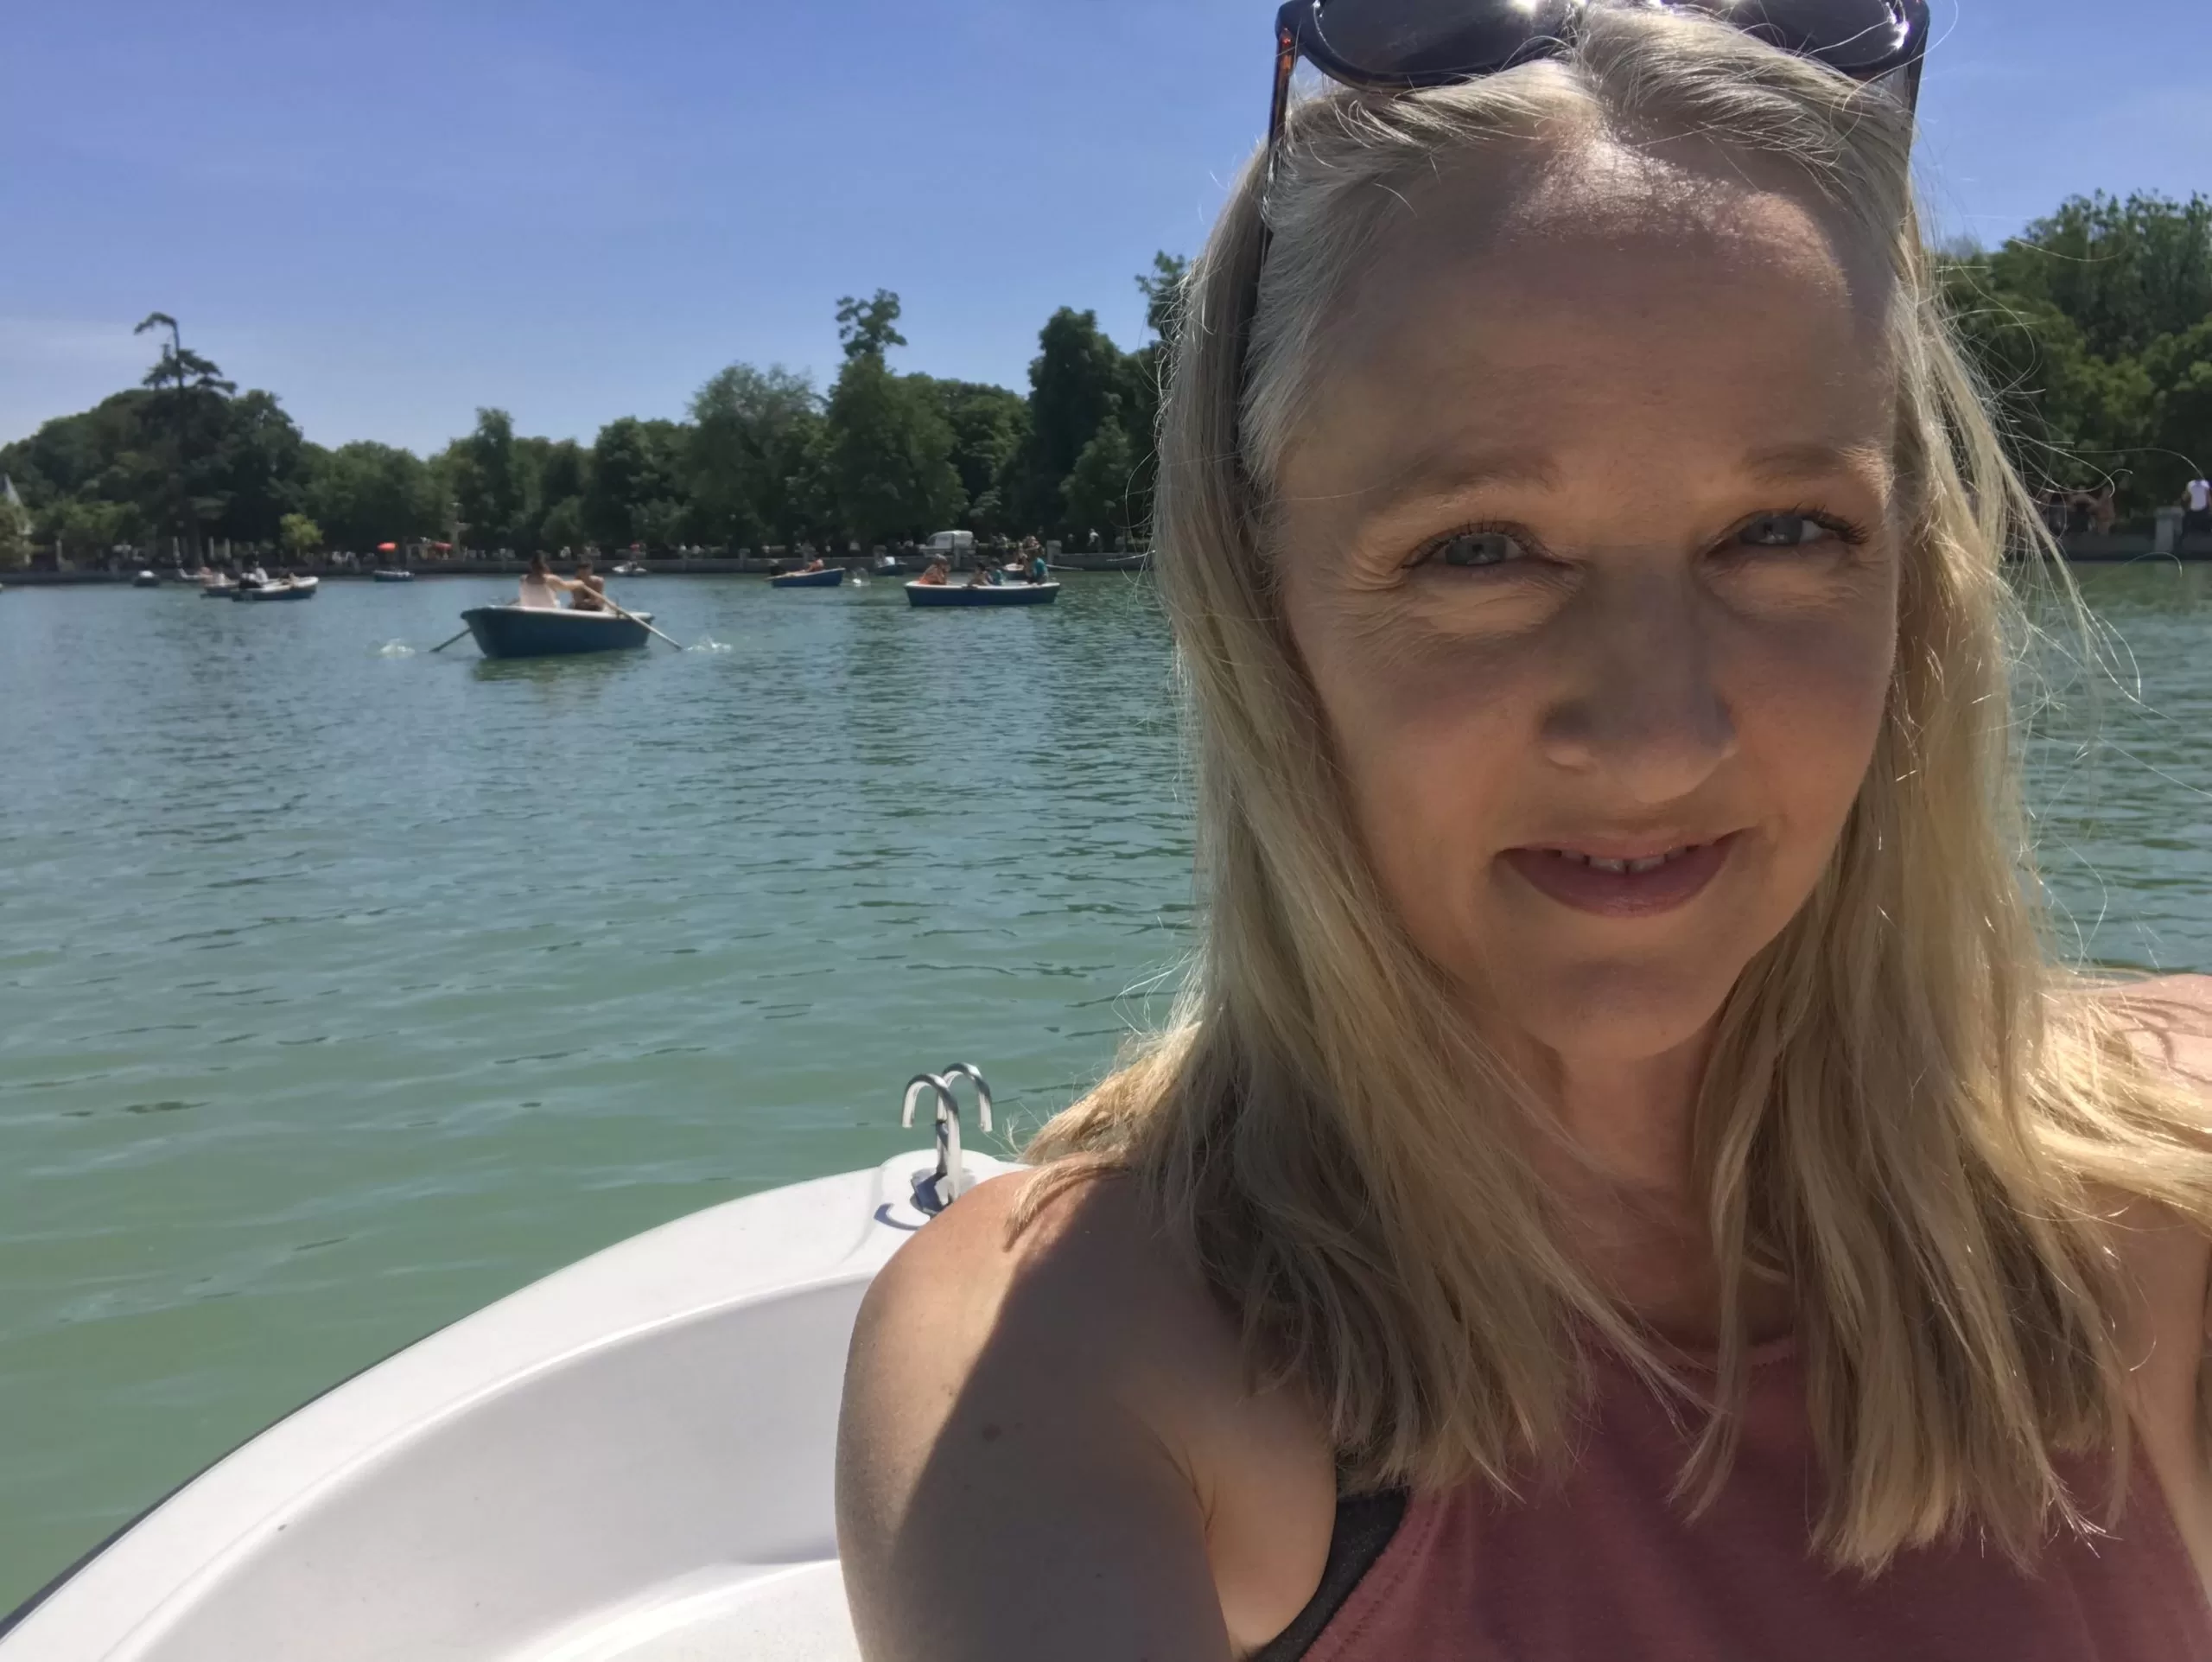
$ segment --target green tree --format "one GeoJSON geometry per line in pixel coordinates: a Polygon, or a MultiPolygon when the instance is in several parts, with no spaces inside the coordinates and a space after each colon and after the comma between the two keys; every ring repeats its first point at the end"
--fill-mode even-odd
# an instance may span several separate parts
{"type": "Polygon", "coordinates": [[[1150,544],[1158,465],[1157,438],[1166,390],[1172,380],[1189,272],[1188,259],[1163,252],[1156,254],[1152,271],[1135,279],[1147,301],[1148,341],[1127,360],[1126,423],[1135,455],[1128,492],[1131,539],[1142,546],[1150,544]]]}
{"type": "Polygon", "coordinates": [[[825,436],[824,469],[838,525],[864,544],[928,533],[954,524],[966,505],[958,472],[952,464],[953,433],[927,384],[894,376],[880,358],[865,353],[849,359],[830,395],[825,436]]]}
{"type": "Polygon", "coordinates": [[[925,384],[954,435],[951,459],[966,500],[966,526],[985,535],[1014,530],[1016,523],[1010,506],[1014,468],[1030,432],[1028,402],[1014,392],[995,385],[953,380],[929,380],[925,384]]]}
{"type": "Polygon", "coordinates": [[[1031,430],[1021,458],[1016,462],[1014,512],[1030,528],[1051,532],[1066,525],[1064,486],[1085,449],[1109,418],[1120,419],[1130,376],[1126,357],[1100,328],[1095,312],[1061,309],[1040,331],[1040,350],[1030,368],[1031,430]]]}
{"type": "Polygon", "coordinates": [[[872,301],[842,300],[837,315],[846,360],[830,398],[822,449],[823,474],[839,525],[867,544],[950,525],[966,505],[959,474],[953,464],[954,434],[926,378],[893,375],[886,361],[888,348],[906,344],[894,327],[901,309],[896,295],[880,290],[872,301]]]}
{"type": "Polygon", "coordinates": [[[709,379],[692,399],[683,472],[700,533],[709,543],[731,547],[793,543],[817,528],[821,516],[814,463],[823,445],[823,401],[810,379],[775,366],[763,371],[747,364],[732,364],[709,379]]]}
{"type": "Polygon", "coordinates": [[[275,395],[256,389],[225,402],[220,410],[220,426],[213,450],[200,471],[202,499],[220,502],[219,513],[212,519],[213,529],[234,540],[263,544],[278,540],[283,518],[302,507],[311,480],[313,456],[300,431],[275,395]]]}
{"type": "Polygon", "coordinates": [[[569,495],[560,500],[549,507],[539,525],[540,545],[548,552],[565,550],[573,551],[582,546],[588,540],[582,499],[578,495],[569,495]]]}
{"type": "Polygon", "coordinates": [[[2090,353],[2107,361],[2139,354],[2161,336],[2183,334],[2212,315],[2212,198],[2199,194],[2184,203],[2153,194],[2133,194],[2124,201],[2101,194],[2070,199],[1987,260],[1992,283],[1999,291],[2049,302],[2077,326],[2090,353]]]}
{"type": "Polygon", "coordinates": [[[476,424],[471,434],[448,448],[453,498],[474,545],[493,549],[515,545],[525,502],[525,487],[518,458],[512,418],[506,411],[489,407],[478,409],[476,424]]]}
{"type": "Polygon", "coordinates": [[[22,569],[29,564],[32,551],[32,525],[29,513],[6,474],[0,474],[0,570],[22,569]]]}
{"type": "Polygon", "coordinates": [[[127,469],[137,504],[149,519],[178,536],[188,555],[197,554],[203,529],[223,516],[229,500],[216,477],[221,470],[217,457],[228,423],[226,400],[237,390],[213,363],[183,346],[177,320],[157,311],[143,319],[133,333],[168,330],[169,339],[142,383],[151,395],[139,412],[143,419],[127,469]]]}
{"type": "Polygon", "coordinates": [[[1085,536],[1095,529],[1107,540],[1137,537],[1142,522],[1133,492],[1137,468],[1135,449],[1118,419],[1109,416],[1095,433],[1062,487],[1067,525],[1076,535],[1085,536]]]}
{"type": "Polygon", "coordinates": [[[582,501],[583,522],[591,537],[602,546],[619,549],[637,542],[660,547],[682,539],[687,504],[682,481],[684,434],[675,423],[622,417],[601,429],[594,447],[588,489],[582,501]]]}
{"type": "Polygon", "coordinates": [[[2163,505],[2177,500],[2187,478],[2200,476],[2212,465],[2212,315],[2190,329],[2159,338],[2145,352],[2141,361],[2147,379],[2157,388],[2153,421],[2157,452],[2146,460],[2146,494],[2163,505]]]}
{"type": "Polygon", "coordinates": [[[2024,471],[2032,481],[2077,487],[2117,481],[2124,508],[2139,511],[2171,501],[2212,449],[2202,391],[2212,377],[2212,200],[2099,196],[2073,199],[1995,254],[1959,249],[1939,264],[1946,295],[1969,349],[1996,397],[2024,471]]]}
{"type": "Polygon", "coordinates": [[[836,315],[840,340],[848,359],[856,356],[872,356],[879,361],[887,361],[889,350],[909,344],[895,326],[903,310],[899,296],[892,291],[880,289],[871,300],[862,301],[849,296],[840,300],[836,315]]]}
{"type": "Polygon", "coordinates": [[[372,550],[381,543],[432,538],[444,530],[440,497],[428,465],[410,451],[365,440],[315,455],[303,510],[324,527],[334,545],[359,551],[372,550]]]}
{"type": "Polygon", "coordinates": [[[293,513],[283,515],[281,521],[278,539],[285,552],[296,559],[302,557],[324,544],[322,528],[305,514],[293,513]]]}

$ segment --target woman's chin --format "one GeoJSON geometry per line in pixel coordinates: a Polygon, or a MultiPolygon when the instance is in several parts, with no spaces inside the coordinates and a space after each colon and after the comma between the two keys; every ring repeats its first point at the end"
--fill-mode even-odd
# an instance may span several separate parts
{"type": "Polygon", "coordinates": [[[1717,975],[1710,961],[1696,964],[1674,960],[1575,964],[1549,966],[1525,958],[1499,967],[1490,977],[1483,1022],[1554,1056],[1572,1057],[1579,1066],[1628,1063],[1664,1056],[1703,1041],[1716,1021],[1740,970],[1717,975]]]}

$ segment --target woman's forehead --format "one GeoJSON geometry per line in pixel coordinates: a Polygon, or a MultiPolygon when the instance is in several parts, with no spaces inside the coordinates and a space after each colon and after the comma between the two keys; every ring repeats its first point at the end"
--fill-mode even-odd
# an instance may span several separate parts
{"type": "Polygon", "coordinates": [[[1761,182],[1652,165],[1646,156],[1599,156],[1592,166],[1469,169],[1436,177],[1394,213],[1320,334],[1323,353],[1283,471],[1306,474],[1315,457],[1334,458],[1333,479],[1302,481],[1321,488],[1357,488],[1345,465],[1370,482],[1418,455],[1473,449],[1541,469],[1569,451],[1715,445],[1751,452],[1885,443],[1895,407],[1887,343],[1888,281],[1804,198],[1761,182]]]}

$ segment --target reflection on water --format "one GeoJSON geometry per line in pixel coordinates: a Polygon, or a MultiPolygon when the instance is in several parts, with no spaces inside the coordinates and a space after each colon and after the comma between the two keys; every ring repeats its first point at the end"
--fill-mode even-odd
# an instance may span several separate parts
{"type": "MultiPolygon", "coordinates": [[[[653,580],[647,604],[677,640],[724,647],[503,664],[429,649],[504,584],[332,585],[306,607],[209,606],[185,591],[10,592],[0,598],[0,1424],[39,1432],[0,1438],[0,1607],[158,1493],[321,1386],[535,1275],[648,1225],[749,1189],[880,1161],[908,1139],[893,1127],[899,1085],[918,1067],[961,1057],[984,1066],[1015,1125],[1032,1125],[1103,1070],[1185,946],[1191,914],[1187,803],[1164,628],[1141,581],[1076,578],[1048,610],[912,612],[898,586],[772,595],[762,583],[653,580]]],[[[2212,850],[2206,837],[2209,597],[2202,569],[2088,571],[2092,601],[2135,656],[2141,702],[2074,686],[2034,742],[2049,880],[2086,952],[2116,963],[2212,968],[2212,850]]]]}

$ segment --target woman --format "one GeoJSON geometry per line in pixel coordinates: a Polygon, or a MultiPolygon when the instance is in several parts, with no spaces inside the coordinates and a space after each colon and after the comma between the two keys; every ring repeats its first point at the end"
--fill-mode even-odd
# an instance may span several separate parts
{"type": "Polygon", "coordinates": [[[1935,312],[1909,187],[1912,117],[1902,92],[1687,11],[1467,1],[1467,16],[1571,33],[1420,90],[1329,91],[1244,175],[1192,283],[1163,442],[1159,563],[1195,705],[1209,927],[1183,1022],[1032,1145],[1037,1171],[982,1186],[919,1233],[871,1289],[854,1341],[840,1447],[840,1541],[863,1652],[874,1662],[1709,1659],[2212,1657],[2212,1502],[2196,1418],[2212,1206],[2196,984],[2092,988],[2049,962],[2024,878],[2006,679],[2007,548],[2045,541],[1935,312]]]}
{"type": "Polygon", "coordinates": [[[537,609],[556,609],[560,607],[559,594],[575,586],[552,573],[543,554],[537,552],[531,555],[529,564],[519,583],[518,603],[522,608],[537,609]]]}

